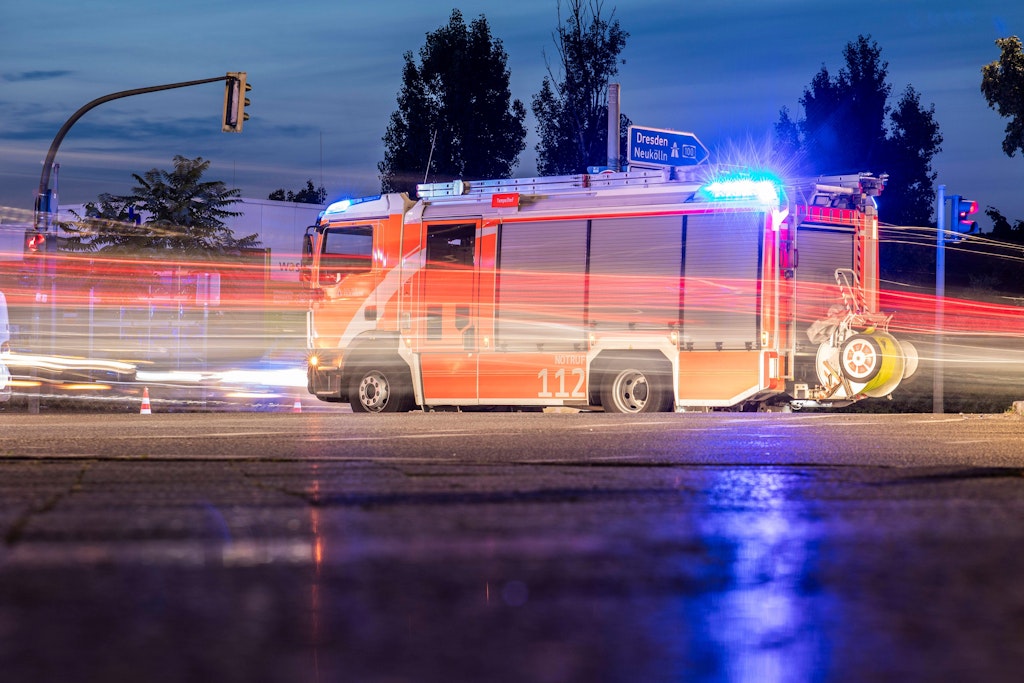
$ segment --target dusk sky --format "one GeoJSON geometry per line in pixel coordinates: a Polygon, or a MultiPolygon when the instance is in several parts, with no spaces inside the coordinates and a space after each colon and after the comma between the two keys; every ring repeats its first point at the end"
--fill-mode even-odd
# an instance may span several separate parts
{"type": "MultiPolygon", "coordinates": [[[[513,95],[529,107],[545,73],[545,55],[554,56],[557,0],[410,2],[404,0],[307,2],[183,0],[173,3],[144,0],[52,0],[46,4],[6,3],[0,14],[0,207],[30,210],[48,145],[66,119],[89,100],[117,91],[246,71],[252,85],[250,115],[241,134],[220,133],[222,83],[138,96],[101,105],[76,123],[58,152],[60,203],[90,202],[103,192],[124,193],[133,185],[131,173],[170,167],[175,154],[213,160],[207,179],[223,180],[247,197],[264,198],[275,188],[301,190],[308,178],[327,189],[329,199],[378,193],[377,164],[383,156],[382,138],[399,91],[403,51],[419,51],[426,34],[446,24],[453,7],[460,9],[468,23],[483,13],[508,54],[513,95]]],[[[823,64],[834,74],[843,66],[842,49],[861,34],[872,36],[888,64],[893,103],[907,84],[914,86],[926,107],[932,103],[945,140],[935,162],[939,183],[1015,219],[1024,219],[1024,157],[1007,158],[1000,149],[1006,122],[988,107],[980,91],[981,66],[998,58],[996,38],[1024,34],[1024,4],[1011,0],[892,0],[876,3],[793,0],[604,0],[605,15],[612,11],[629,35],[617,81],[622,84],[622,111],[638,125],[694,132],[712,152],[712,160],[767,146],[781,106],[801,115],[798,99],[823,64]]],[[[530,134],[516,176],[535,175],[536,120],[527,118],[530,134]]]]}

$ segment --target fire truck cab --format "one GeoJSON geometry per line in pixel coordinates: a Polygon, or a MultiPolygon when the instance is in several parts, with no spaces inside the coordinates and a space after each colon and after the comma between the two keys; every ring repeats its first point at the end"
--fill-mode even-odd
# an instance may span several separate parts
{"type": "Polygon", "coordinates": [[[466,181],[420,185],[418,201],[397,193],[340,202],[330,205],[308,236],[307,278],[312,296],[307,320],[309,392],[325,401],[348,401],[356,412],[389,412],[446,406],[570,407],[628,413],[758,407],[779,400],[798,406],[842,406],[864,397],[889,395],[916,366],[916,351],[887,332],[889,317],[878,311],[878,233],[874,199],[885,179],[863,174],[786,184],[768,175],[748,173],[701,180],[651,170],[544,178],[466,181]]]}

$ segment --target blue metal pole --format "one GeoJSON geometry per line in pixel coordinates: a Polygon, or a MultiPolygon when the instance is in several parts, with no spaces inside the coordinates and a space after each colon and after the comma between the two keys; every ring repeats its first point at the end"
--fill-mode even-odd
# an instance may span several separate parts
{"type": "Polygon", "coordinates": [[[933,414],[940,414],[944,413],[943,358],[944,302],[945,256],[944,250],[945,240],[945,185],[938,185],[936,203],[937,225],[936,252],[936,278],[935,295],[936,299],[934,341],[933,400],[933,414]]]}

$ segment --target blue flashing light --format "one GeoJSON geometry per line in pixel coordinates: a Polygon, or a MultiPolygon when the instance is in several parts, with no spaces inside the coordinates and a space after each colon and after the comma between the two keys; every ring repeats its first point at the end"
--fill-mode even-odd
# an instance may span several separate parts
{"type": "Polygon", "coordinates": [[[345,199],[333,203],[327,208],[325,213],[344,213],[352,204],[352,199],[345,199]]]}
{"type": "Polygon", "coordinates": [[[331,214],[344,213],[353,206],[363,203],[379,200],[382,195],[376,195],[360,198],[351,198],[340,200],[329,205],[323,215],[331,214]]]}
{"type": "Polygon", "coordinates": [[[782,182],[778,177],[768,173],[731,173],[719,177],[703,185],[697,193],[709,201],[729,201],[754,200],[778,206],[782,203],[782,182]]]}

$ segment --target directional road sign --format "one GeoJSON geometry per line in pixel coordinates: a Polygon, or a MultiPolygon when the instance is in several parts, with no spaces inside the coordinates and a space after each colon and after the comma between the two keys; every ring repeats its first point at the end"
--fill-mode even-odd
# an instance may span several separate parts
{"type": "Polygon", "coordinates": [[[632,165],[663,167],[692,166],[702,163],[709,157],[709,151],[693,133],[634,126],[630,126],[628,130],[629,139],[628,152],[628,162],[632,165]]]}

